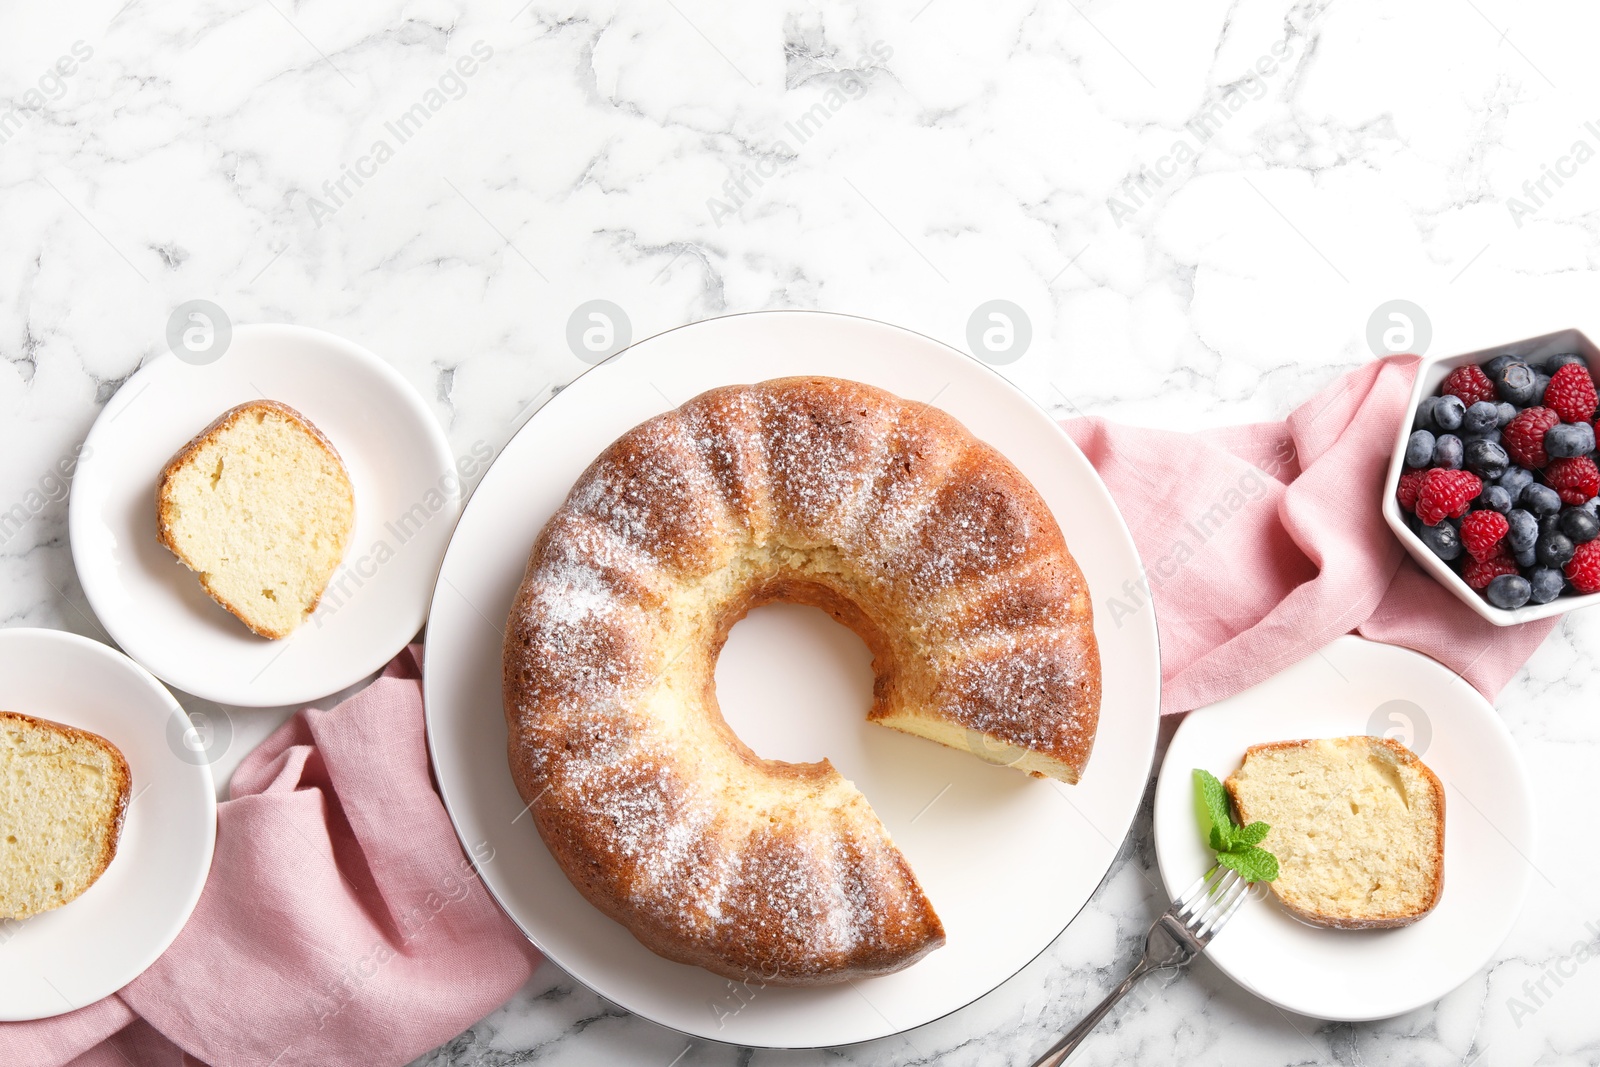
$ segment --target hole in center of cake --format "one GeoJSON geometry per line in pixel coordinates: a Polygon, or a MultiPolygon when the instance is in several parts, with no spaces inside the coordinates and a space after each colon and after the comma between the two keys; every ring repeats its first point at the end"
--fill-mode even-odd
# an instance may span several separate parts
{"type": "Polygon", "coordinates": [[[837,765],[867,728],[866,713],[872,702],[873,679],[871,654],[861,638],[817,607],[776,601],[756,608],[732,628],[717,663],[715,675],[717,699],[726,720],[738,737],[762,758],[809,764],[829,757],[837,765]]]}

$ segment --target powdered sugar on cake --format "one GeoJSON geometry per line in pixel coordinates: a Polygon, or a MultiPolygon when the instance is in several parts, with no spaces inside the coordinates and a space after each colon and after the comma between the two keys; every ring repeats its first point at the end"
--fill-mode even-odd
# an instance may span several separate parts
{"type": "Polygon", "coordinates": [[[1089,752],[1099,708],[1098,662],[1083,584],[1051,516],[1023,477],[944,413],[853,383],[827,379],[788,379],[713,391],[622,436],[585,472],[538,542],[506,636],[506,697],[513,772],[550,850],[586,896],[661,954],[734,975],[803,984],[895,970],[937,946],[944,935],[912,872],[860,795],[833,772],[753,759],[727,735],[710,686],[726,625],[756,598],[818,588],[853,612],[894,684],[881,687],[873,718],[906,730],[906,715],[930,717],[1047,755],[1075,773],[1089,752]]]}

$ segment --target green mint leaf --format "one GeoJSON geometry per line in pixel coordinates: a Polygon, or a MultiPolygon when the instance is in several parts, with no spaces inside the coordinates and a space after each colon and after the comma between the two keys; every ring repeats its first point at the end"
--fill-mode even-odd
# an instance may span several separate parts
{"type": "Polygon", "coordinates": [[[1279,873],[1278,861],[1272,853],[1252,845],[1236,851],[1225,851],[1218,854],[1217,858],[1219,863],[1236,871],[1248,882],[1270,882],[1276,879],[1279,873]]]}
{"type": "Polygon", "coordinates": [[[1211,823],[1210,839],[1213,849],[1220,851],[1229,850],[1233,839],[1234,825],[1229,809],[1227,797],[1223,784],[1206,770],[1196,768],[1193,773],[1198,795],[1211,823]]]}
{"type": "Polygon", "coordinates": [[[1236,871],[1249,882],[1269,882],[1277,879],[1280,871],[1275,855],[1258,846],[1271,829],[1266,823],[1258,821],[1242,827],[1235,822],[1223,783],[1205,770],[1196,768],[1193,773],[1197,798],[1210,823],[1207,839],[1220,864],[1236,871]]]}

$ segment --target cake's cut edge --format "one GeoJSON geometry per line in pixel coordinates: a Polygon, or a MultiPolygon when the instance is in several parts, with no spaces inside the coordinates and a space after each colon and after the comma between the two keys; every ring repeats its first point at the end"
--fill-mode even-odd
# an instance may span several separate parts
{"type": "MultiPolygon", "coordinates": [[[[1394,739],[1364,735],[1346,737],[1279,741],[1249,747],[1239,769],[1223,783],[1242,822],[1263,821],[1272,827],[1262,845],[1280,860],[1280,878],[1269,885],[1285,909],[1307,924],[1343,930],[1391,929],[1417,922],[1436,907],[1443,890],[1445,797],[1442,784],[1433,771],[1412,751],[1394,739]],[[1268,758],[1311,752],[1323,746],[1366,749],[1365,759],[1381,759],[1394,769],[1396,782],[1401,783],[1400,768],[1415,774],[1425,792],[1426,810],[1401,830],[1414,834],[1427,859],[1426,866],[1410,871],[1421,884],[1410,905],[1362,910],[1358,905],[1318,900],[1315,894],[1295,890],[1284,883],[1283,871],[1297,860],[1292,846],[1284,848],[1289,834],[1302,838],[1312,828],[1285,823],[1284,815],[1261,797],[1250,800],[1251,784],[1246,780],[1253,757],[1268,758]]],[[[1407,812],[1413,807],[1410,799],[1405,799],[1407,812]]],[[[1334,800],[1349,801],[1343,794],[1334,800]]],[[[1401,784],[1402,796],[1410,796],[1401,784]]]]}
{"type": "Polygon", "coordinates": [[[1069,784],[1077,784],[1081,777],[1081,766],[1086,759],[1076,765],[1038,750],[1025,748],[993,735],[962,726],[951,718],[918,713],[910,708],[897,711],[875,712],[870,719],[879,725],[928,740],[949,748],[970,753],[985,762],[1015,769],[1036,778],[1050,778],[1069,784]]]}
{"type": "Polygon", "coordinates": [[[281,402],[263,399],[245,402],[221,414],[180,448],[164,468],[157,487],[157,534],[159,542],[193,573],[208,596],[258,636],[275,640],[287,637],[313,614],[338,568],[354,528],[354,495],[348,472],[335,446],[315,424],[295,409],[281,402]],[[225,593],[204,567],[181,548],[173,528],[177,510],[171,494],[174,479],[192,463],[207,445],[219,441],[241,419],[256,413],[270,413],[280,417],[300,430],[322,451],[343,480],[345,520],[340,538],[340,550],[325,571],[312,576],[313,595],[298,613],[285,613],[278,621],[225,593]]]}
{"type": "MultiPolygon", "coordinates": [[[[102,835],[87,871],[69,885],[64,881],[46,893],[35,892],[36,899],[27,902],[0,900],[0,919],[20,920],[61,907],[75,900],[96,883],[109,867],[117,852],[130,798],[132,777],[125,757],[114,744],[97,734],[50,720],[10,711],[0,711],[0,734],[14,728],[59,737],[69,746],[89,746],[108,759],[113,795],[101,818],[93,822],[102,835]]],[[[8,830],[6,839],[0,839],[7,850],[7,862],[23,862],[9,854],[10,846],[28,844],[26,839],[8,830]]],[[[26,833],[25,826],[16,830],[26,833]]]]}

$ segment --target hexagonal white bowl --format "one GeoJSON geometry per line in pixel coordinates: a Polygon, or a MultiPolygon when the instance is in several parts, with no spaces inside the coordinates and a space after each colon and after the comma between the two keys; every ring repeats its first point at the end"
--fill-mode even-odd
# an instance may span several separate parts
{"type": "Polygon", "coordinates": [[[1470,363],[1481,363],[1506,352],[1536,363],[1563,352],[1577,352],[1587,360],[1591,368],[1600,366],[1600,349],[1579,330],[1572,328],[1453,356],[1424,358],[1419,368],[1405,416],[1399,428],[1386,480],[1382,510],[1388,524],[1415,561],[1480,615],[1495,625],[1508,626],[1551,617],[1579,608],[1600,605],[1600,593],[1578,596],[1564,595],[1545,605],[1530,604],[1514,611],[1495,608],[1434,553],[1408,527],[1395,493],[1404,465],[1404,455],[1417,408],[1424,397],[1434,394],[1451,370],[1470,363]]]}

